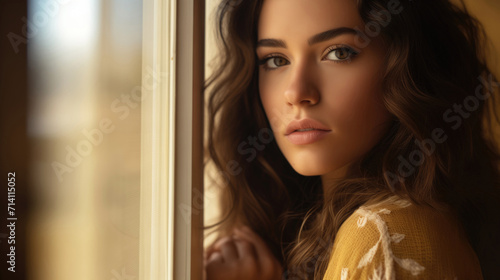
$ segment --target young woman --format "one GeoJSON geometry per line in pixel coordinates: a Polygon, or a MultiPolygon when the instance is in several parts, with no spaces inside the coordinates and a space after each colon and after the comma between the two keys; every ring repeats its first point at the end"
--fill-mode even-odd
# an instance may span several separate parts
{"type": "Polygon", "coordinates": [[[458,7],[447,0],[223,0],[218,9],[218,33],[221,45],[218,67],[206,85],[210,92],[208,153],[220,176],[224,216],[216,226],[220,238],[206,251],[206,279],[495,279],[499,277],[500,196],[498,162],[499,156],[494,138],[496,99],[499,85],[487,66],[485,36],[481,24],[468,14],[462,2],[458,7]]]}

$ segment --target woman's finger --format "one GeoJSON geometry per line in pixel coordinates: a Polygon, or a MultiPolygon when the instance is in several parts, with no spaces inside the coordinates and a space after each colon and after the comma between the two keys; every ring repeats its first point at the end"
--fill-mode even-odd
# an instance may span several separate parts
{"type": "Polygon", "coordinates": [[[221,252],[217,251],[215,251],[209,256],[206,262],[206,266],[207,265],[215,263],[221,263],[223,262],[223,258],[221,252]]]}
{"type": "Polygon", "coordinates": [[[214,249],[214,245],[213,243],[207,247],[204,251],[204,257],[206,261],[215,250],[214,249]]]}
{"type": "Polygon", "coordinates": [[[259,257],[271,257],[272,255],[271,251],[269,250],[267,244],[260,238],[261,237],[247,227],[246,226],[241,229],[235,229],[235,234],[236,232],[237,236],[249,241],[254,245],[256,252],[259,257]]]}
{"type": "Polygon", "coordinates": [[[238,254],[239,258],[246,261],[249,260],[256,260],[257,258],[257,254],[253,245],[248,241],[237,237],[234,239],[238,254]]]}
{"type": "Polygon", "coordinates": [[[282,272],[281,266],[272,253],[268,248],[267,245],[257,234],[247,227],[240,230],[235,230],[236,235],[252,243],[254,248],[257,255],[256,264],[264,274],[270,277],[279,277],[282,272]]]}
{"type": "Polygon", "coordinates": [[[215,241],[215,243],[214,243],[207,248],[206,253],[206,257],[207,259],[210,258],[211,254],[217,251],[221,251],[220,250],[221,245],[231,239],[228,237],[224,237],[215,241]]]}
{"type": "Polygon", "coordinates": [[[234,240],[230,238],[220,245],[220,253],[221,251],[223,257],[223,261],[226,262],[233,261],[238,259],[238,254],[236,246],[234,240]]]}
{"type": "Polygon", "coordinates": [[[222,238],[221,238],[215,242],[212,249],[216,251],[219,251],[222,244],[223,244],[229,241],[230,239],[231,241],[231,237],[227,236],[222,238]]]}

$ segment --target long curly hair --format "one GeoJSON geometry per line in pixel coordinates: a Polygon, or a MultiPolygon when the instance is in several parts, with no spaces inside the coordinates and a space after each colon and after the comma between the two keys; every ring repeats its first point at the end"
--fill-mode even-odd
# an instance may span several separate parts
{"type": "Polygon", "coordinates": [[[415,204],[431,206],[438,210],[450,207],[461,223],[480,261],[485,280],[498,275],[499,249],[496,239],[500,234],[498,214],[500,210],[499,154],[494,135],[494,126],[500,122],[495,110],[499,85],[488,67],[486,59],[488,42],[480,22],[469,14],[464,3],[454,4],[447,0],[417,1],[401,0],[402,11],[388,18],[386,10],[389,0],[357,0],[358,10],[364,22],[378,23],[381,28],[379,36],[387,43],[387,50],[383,87],[384,104],[393,117],[392,126],[377,145],[352,167],[347,176],[329,194],[324,194],[319,176],[303,176],[294,171],[278,148],[259,97],[258,86],[258,66],[255,51],[257,39],[257,24],[263,0],[222,0],[217,11],[217,33],[220,53],[215,62],[216,68],[205,85],[208,96],[208,108],[207,163],[213,164],[218,172],[217,181],[222,190],[221,196],[223,215],[219,222],[206,228],[216,229],[220,235],[228,234],[232,228],[240,224],[247,224],[265,240],[276,257],[283,264],[287,278],[321,279],[325,273],[334,239],[342,223],[361,205],[378,202],[394,195],[411,200],[415,204]]]}

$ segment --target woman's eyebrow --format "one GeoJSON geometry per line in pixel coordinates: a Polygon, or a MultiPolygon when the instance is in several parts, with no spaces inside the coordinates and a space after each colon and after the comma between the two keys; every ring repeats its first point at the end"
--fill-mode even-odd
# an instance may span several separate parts
{"type": "Polygon", "coordinates": [[[311,45],[326,41],[342,34],[351,34],[355,35],[359,32],[352,28],[344,27],[340,27],[338,28],[332,29],[315,35],[308,40],[308,44],[311,45]]]}
{"type": "Polygon", "coordinates": [[[276,39],[262,39],[258,41],[257,44],[256,48],[263,47],[268,47],[283,48],[287,48],[287,47],[286,43],[282,40],[276,39]]]}
{"type": "MultiPolygon", "coordinates": [[[[346,27],[335,28],[324,32],[322,32],[313,36],[308,40],[308,44],[311,45],[326,41],[331,39],[342,34],[356,34],[359,32],[354,29],[346,27]]],[[[257,42],[257,47],[255,48],[264,47],[288,48],[286,44],[283,40],[277,39],[262,39],[257,42]]]]}

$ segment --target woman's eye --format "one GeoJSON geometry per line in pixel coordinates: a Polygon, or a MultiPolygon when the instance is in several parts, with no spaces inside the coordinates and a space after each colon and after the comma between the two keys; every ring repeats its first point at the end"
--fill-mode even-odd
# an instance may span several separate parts
{"type": "Polygon", "coordinates": [[[350,48],[346,47],[340,47],[332,50],[327,54],[326,59],[339,62],[346,61],[350,60],[354,56],[358,54],[358,53],[350,48]]]}
{"type": "Polygon", "coordinates": [[[270,69],[275,69],[284,66],[288,64],[288,62],[285,58],[276,56],[277,57],[271,57],[264,60],[265,68],[270,69]]]}

